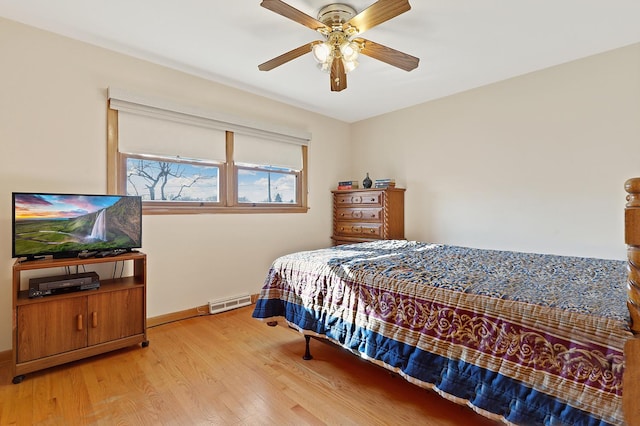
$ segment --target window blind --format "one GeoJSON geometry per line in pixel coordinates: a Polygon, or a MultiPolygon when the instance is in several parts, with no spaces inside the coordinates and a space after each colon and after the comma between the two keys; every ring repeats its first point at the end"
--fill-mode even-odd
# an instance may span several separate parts
{"type": "Polygon", "coordinates": [[[118,144],[120,152],[134,154],[144,154],[192,159],[216,161],[225,162],[225,132],[221,130],[164,118],[158,118],[142,114],[134,113],[120,110],[118,116],[118,144]]]}
{"type": "Polygon", "coordinates": [[[312,135],[308,132],[245,119],[207,110],[133,93],[122,89],[109,87],[108,96],[111,109],[118,110],[120,114],[124,112],[134,113],[159,119],[220,130],[251,135],[268,140],[276,140],[296,145],[308,145],[312,135]]]}
{"type": "Polygon", "coordinates": [[[302,150],[300,145],[248,135],[240,133],[234,133],[234,159],[236,163],[245,163],[257,165],[264,165],[287,168],[299,171],[302,170],[302,150]]]}

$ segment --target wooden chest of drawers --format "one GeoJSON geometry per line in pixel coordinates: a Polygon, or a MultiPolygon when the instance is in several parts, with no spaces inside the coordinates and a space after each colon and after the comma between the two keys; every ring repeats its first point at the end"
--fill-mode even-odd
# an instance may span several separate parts
{"type": "Polygon", "coordinates": [[[346,244],[384,239],[404,239],[404,188],[389,188],[385,189],[371,189],[333,190],[333,233],[332,238],[334,245],[346,244]]]}

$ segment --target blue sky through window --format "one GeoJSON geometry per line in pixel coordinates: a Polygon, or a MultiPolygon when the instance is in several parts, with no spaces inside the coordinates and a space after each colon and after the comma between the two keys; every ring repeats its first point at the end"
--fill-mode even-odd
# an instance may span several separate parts
{"type": "Polygon", "coordinates": [[[276,171],[281,169],[271,168],[275,171],[269,171],[250,169],[239,169],[238,174],[238,201],[241,203],[296,203],[296,178],[293,174],[276,171]]]}
{"type": "Polygon", "coordinates": [[[134,158],[127,158],[127,195],[141,195],[144,200],[153,200],[160,201],[164,200],[183,201],[217,202],[219,197],[219,167],[214,165],[150,160],[134,158]],[[150,189],[156,179],[158,181],[154,189],[150,189]],[[166,182],[162,188],[165,177],[166,182]],[[154,191],[154,197],[150,194],[154,191]]]}

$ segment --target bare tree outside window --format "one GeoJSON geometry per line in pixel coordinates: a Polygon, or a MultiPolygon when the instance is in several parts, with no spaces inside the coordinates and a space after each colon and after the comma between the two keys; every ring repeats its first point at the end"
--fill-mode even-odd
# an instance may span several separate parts
{"type": "Polygon", "coordinates": [[[148,201],[182,201],[217,202],[219,198],[219,166],[205,163],[186,162],[178,160],[172,161],[168,159],[157,160],[153,159],[127,158],[126,167],[127,195],[139,195],[148,201]]]}

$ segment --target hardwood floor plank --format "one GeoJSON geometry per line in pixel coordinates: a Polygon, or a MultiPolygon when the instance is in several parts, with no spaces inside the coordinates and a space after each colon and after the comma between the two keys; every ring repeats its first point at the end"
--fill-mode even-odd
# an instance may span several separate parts
{"type": "Polygon", "coordinates": [[[2,390],[6,388],[12,390],[10,400],[0,389],[0,401],[3,401],[0,405],[0,425],[19,424],[33,424],[33,405],[34,387],[33,383],[24,383],[28,386],[22,388],[11,383],[11,377],[5,373],[9,373],[9,366],[7,365],[2,370],[1,378],[2,380],[2,390]]]}
{"type": "Polygon", "coordinates": [[[312,341],[313,361],[303,361],[304,343],[302,336],[282,326],[272,327],[251,318],[252,306],[211,316],[203,316],[161,325],[147,330],[150,344],[147,348],[133,347],[29,374],[20,385],[11,384],[11,374],[6,365],[0,372],[0,424],[35,425],[174,425],[197,424],[226,425],[359,425],[416,424],[438,426],[497,424],[479,416],[471,410],[442,399],[434,393],[417,387],[345,351],[318,341],[312,341]]]}

